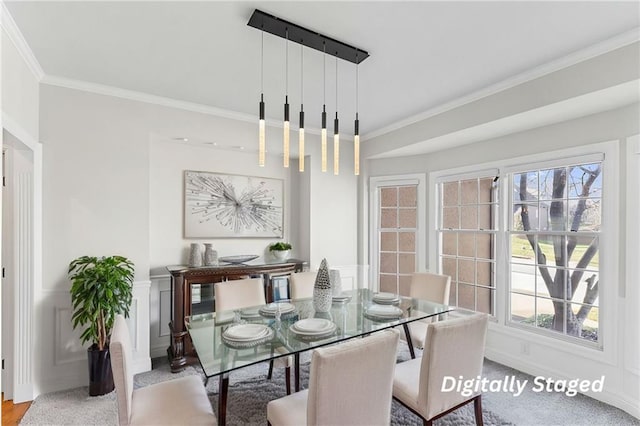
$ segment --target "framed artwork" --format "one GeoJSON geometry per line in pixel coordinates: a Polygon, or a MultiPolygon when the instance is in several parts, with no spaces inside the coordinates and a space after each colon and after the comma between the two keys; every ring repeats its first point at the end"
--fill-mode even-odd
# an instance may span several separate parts
{"type": "Polygon", "coordinates": [[[185,238],[223,238],[246,237],[283,238],[283,180],[270,178],[225,174],[187,170],[184,174],[184,230],[185,238]]]}

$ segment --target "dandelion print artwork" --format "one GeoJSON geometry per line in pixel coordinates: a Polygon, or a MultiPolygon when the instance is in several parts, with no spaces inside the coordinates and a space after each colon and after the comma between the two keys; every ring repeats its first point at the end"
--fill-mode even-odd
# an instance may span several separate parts
{"type": "Polygon", "coordinates": [[[278,179],[231,175],[192,171],[185,171],[185,238],[237,237],[283,237],[283,181],[278,179]]]}

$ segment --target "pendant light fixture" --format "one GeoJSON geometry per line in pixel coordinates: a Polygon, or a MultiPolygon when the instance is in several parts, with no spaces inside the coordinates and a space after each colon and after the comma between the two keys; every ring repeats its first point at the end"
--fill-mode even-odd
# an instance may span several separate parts
{"type": "MultiPolygon", "coordinates": [[[[285,39],[286,58],[285,63],[285,93],[283,135],[283,163],[285,167],[289,167],[290,153],[290,125],[288,95],[288,43],[292,41],[323,53],[323,105],[321,119],[321,172],[327,172],[327,123],[326,100],[326,57],[328,52],[336,57],[336,113],[334,121],[334,174],[339,175],[339,158],[340,150],[338,110],[338,59],[358,64],[370,56],[368,52],[325,35],[256,9],[248,21],[248,25],[281,38],[285,39]]],[[[304,60],[302,47],[301,54],[301,100],[299,134],[299,171],[303,173],[305,165],[305,140],[306,130],[304,120],[303,98],[304,84],[304,60]]],[[[263,89],[263,66],[264,44],[262,41],[261,52],[261,85],[259,135],[259,165],[264,167],[265,157],[265,113],[263,89]]],[[[359,175],[359,136],[358,99],[358,70],[356,66],[356,110],[354,140],[354,174],[359,175]]]]}
{"type": "Polygon", "coordinates": [[[286,54],[285,67],[285,93],[284,116],[284,123],[283,130],[284,128],[283,139],[283,166],[287,168],[289,167],[290,141],[290,123],[289,114],[288,91],[288,27],[285,31],[286,35],[285,50],[286,54]]]}
{"type": "Polygon", "coordinates": [[[304,117],[303,103],[304,97],[304,53],[303,51],[304,47],[301,43],[301,105],[299,117],[299,172],[304,172],[305,160],[305,140],[304,117]]]}
{"type": "Polygon", "coordinates": [[[336,109],[336,113],[334,123],[334,175],[339,175],[339,131],[338,108],[338,57],[336,51],[336,109]]]}
{"type": "Polygon", "coordinates": [[[263,77],[263,72],[264,40],[264,30],[262,26],[261,31],[261,89],[261,93],[259,105],[259,166],[264,168],[265,164],[265,153],[266,149],[265,134],[265,107],[264,100],[263,77]]]}
{"type": "Polygon", "coordinates": [[[360,147],[359,128],[358,105],[358,89],[359,85],[358,76],[358,66],[357,57],[358,55],[356,51],[356,97],[355,108],[356,112],[354,126],[354,175],[358,176],[359,174],[360,163],[359,159],[360,155],[360,147]]]}
{"type": "Polygon", "coordinates": [[[321,172],[327,172],[327,124],[326,101],[326,42],[323,42],[323,105],[323,109],[321,117],[321,126],[322,124],[321,133],[321,172]]]}

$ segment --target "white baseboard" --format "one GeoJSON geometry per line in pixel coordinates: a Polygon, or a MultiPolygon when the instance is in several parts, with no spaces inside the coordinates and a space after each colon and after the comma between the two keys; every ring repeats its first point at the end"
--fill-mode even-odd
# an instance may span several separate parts
{"type": "Polygon", "coordinates": [[[21,385],[19,384],[15,386],[13,396],[13,400],[14,404],[23,402],[32,401],[33,399],[34,391],[33,384],[29,383],[30,384],[25,384],[21,385]]]}

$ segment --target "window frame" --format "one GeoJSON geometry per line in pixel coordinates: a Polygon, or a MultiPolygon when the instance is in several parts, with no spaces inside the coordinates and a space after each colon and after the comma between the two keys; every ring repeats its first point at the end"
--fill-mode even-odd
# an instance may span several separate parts
{"type": "MultiPolygon", "coordinates": [[[[442,214],[444,205],[441,204],[443,197],[441,190],[442,186],[446,183],[461,182],[468,180],[478,180],[497,177],[499,172],[498,168],[491,168],[473,172],[457,173],[440,176],[434,181],[436,202],[435,206],[436,250],[436,272],[441,274],[443,270],[442,257],[450,258],[450,255],[445,255],[442,251],[442,238],[446,229],[442,226],[443,220],[442,214]]],[[[496,203],[489,201],[490,208],[494,215],[493,220],[495,226],[491,229],[465,229],[461,227],[451,230],[459,234],[467,233],[492,235],[494,239],[493,246],[493,255],[496,256],[492,259],[493,268],[492,272],[493,286],[484,286],[476,284],[461,283],[477,288],[493,288],[493,292],[492,301],[494,309],[490,316],[495,318],[498,307],[497,278],[498,265],[497,261],[499,257],[498,250],[498,239],[500,220],[500,197],[501,195],[499,187],[496,189],[497,199],[496,203]]],[[[459,306],[459,286],[456,290],[456,306],[459,306]]],[[[476,288],[473,305],[477,308],[478,297],[476,288]]],[[[477,201],[474,205],[477,207],[488,204],[477,201]]],[[[472,257],[475,264],[478,261],[477,253],[472,257]]],[[[455,281],[452,276],[452,286],[454,281],[460,286],[459,277],[455,281]]],[[[455,259],[466,258],[457,253],[455,259]]],[[[459,202],[458,207],[466,205],[459,202]]],[[[477,272],[474,265],[474,277],[477,272]]]]}
{"type": "Polygon", "coordinates": [[[369,232],[370,249],[369,254],[369,288],[375,291],[379,291],[379,273],[378,275],[380,248],[378,236],[380,226],[378,213],[380,200],[379,193],[379,189],[385,187],[391,187],[407,185],[417,185],[417,193],[416,256],[416,271],[426,271],[426,237],[427,233],[426,218],[427,214],[426,205],[426,174],[406,174],[404,175],[382,176],[369,177],[369,221],[370,225],[369,232]]]}
{"type": "Polygon", "coordinates": [[[620,169],[619,140],[611,140],[541,153],[524,154],[489,162],[429,172],[428,201],[434,207],[428,210],[428,248],[430,265],[438,265],[437,219],[438,194],[436,180],[443,176],[471,174],[491,168],[498,169],[500,198],[502,204],[498,207],[499,237],[496,243],[496,298],[497,302],[495,319],[490,320],[489,329],[524,341],[579,355],[584,358],[590,359],[610,365],[616,365],[618,335],[616,330],[620,313],[617,308],[617,299],[620,292],[620,285],[603,286],[600,290],[600,328],[602,348],[596,348],[591,345],[582,345],[574,339],[570,341],[550,335],[535,332],[528,327],[524,328],[507,325],[506,320],[509,294],[506,279],[509,273],[509,267],[505,254],[505,233],[508,218],[505,214],[505,200],[509,199],[508,187],[505,183],[507,178],[507,171],[531,163],[586,156],[593,154],[604,155],[603,167],[609,171],[603,183],[603,196],[600,264],[602,276],[612,283],[619,283],[619,259],[620,223],[618,210],[621,206],[620,201],[620,169]]]}

